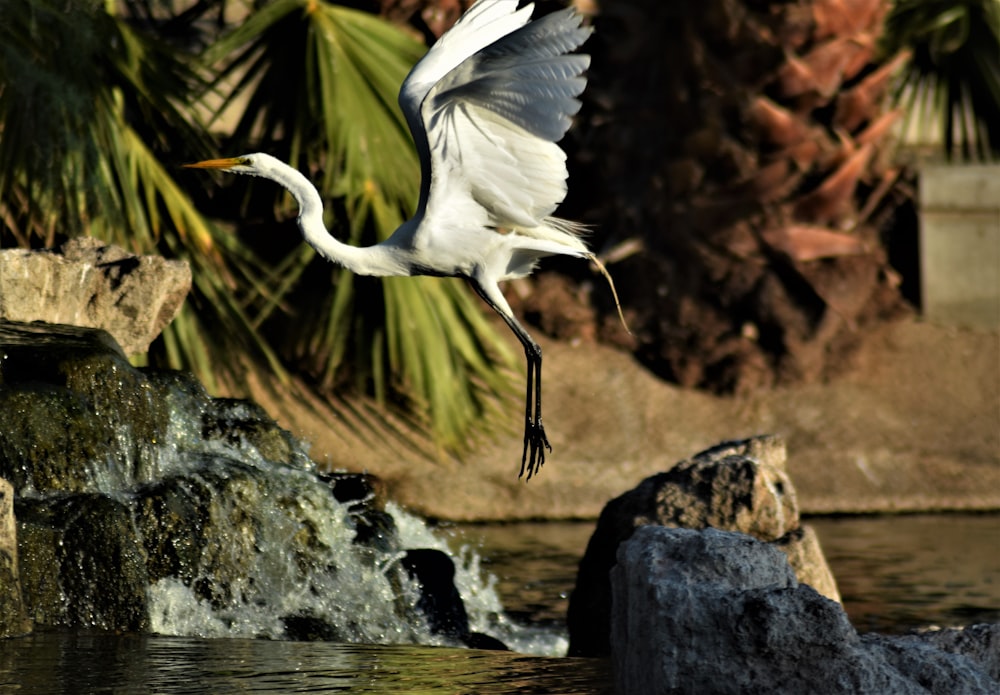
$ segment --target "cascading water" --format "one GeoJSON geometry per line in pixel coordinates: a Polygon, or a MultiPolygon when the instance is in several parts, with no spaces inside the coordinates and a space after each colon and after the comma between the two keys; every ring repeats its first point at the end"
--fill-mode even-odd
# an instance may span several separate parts
{"type": "Polygon", "coordinates": [[[505,616],[491,579],[481,571],[477,554],[466,547],[456,555],[422,521],[391,504],[381,504],[365,476],[321,474],[302,446],[252,403],[209,398],[200,384],[179,373],[136,370],[95,331],[0,323],[0,475],[15,484],[22,585],[29,616],[39,625],[149,631],[176,636],[289,638],[389,644],[469,644],[476,633],[488,635],[523,653],[564,654],[565,640],[551,633],[517,626],[505,616]],[[455,561],[454,585],[464,602],[456,620],[436,618],[426,606],[439,607],[415,578],[414,563],[445,554],[455,561]]]}

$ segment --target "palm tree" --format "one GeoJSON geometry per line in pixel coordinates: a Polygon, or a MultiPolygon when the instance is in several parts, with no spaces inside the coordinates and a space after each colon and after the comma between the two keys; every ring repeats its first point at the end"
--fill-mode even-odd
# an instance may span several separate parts
{"type": "MultiPolygon", "coordinates": [[[[218,110],[219,114],[240,101],[246,104],[224,146],[227,152],[266,150],[311,172],[331,207],[330,227],[354,244],[370,244],[388,237],[411,213],[419,194],[420,167],[395,95],[406,74],[427,48],[422,42],[372,15],[335,4],[302,0],[277,0],[259,9],[213,44],[204,57],[210,66],[220,66],[214,86],[227,93],[218,110]]],[[[437,441],[456,448],[494,400],[508,392],[506,368],[514,357],[503,346],[466,287],[453,281],[431,278],[374,280],[355,277],[331,266],[299,241],[298,233],[286,229],[284,238],[260,238],[251,242],[260,256],[281,257],[275,277],[281,279],[256,312],[265,332],[296,372],[305,376],[327,398],[351,388],[356,393],[373,393],[381,403],[401,402],[410,413],[429,417],[437,441]]],[[[244,215],[265,220],[275,213],[291,223],[296,213],[291,200],[277,187],[263,183],[247,201],[244,215]]],[[[245,189],[245,179],[232,185],[245,189]]]]}
{"type": "Polygon", "coordinates": [[[576,179],[593,185],[583,196],[608,202],[593,216],[614,246],[636,238],[644,250],[617,265],[620,290],[635,315],[640,357],[658,373],[684,385],[734,391],[823,376],[835,370],[868,327],[902,310],[896,274],[888,263],[879,234],[902,196],[885,142],[898,115],[885,100],[893,71],[905,57],[879,55],[878,41],[888,6],[887,0],[843,0],[665,3],[654,0],[598,2],[590,86],[580,134],[582,157],[576,179]]]}
{"type": "Polygon", "coordinates": [[[248,329],[251,321],[229,289],[260,273],[258,263],[232,239],[200,214],[164,163],[177,153],[211,153],[210,144],[187,111],[188,102],[201,83],[196,73],[164,42],[92,3],[55,4],[42,0],[12,0],[0,6],[0,41],[3,45],[0,61],[0,243],[49,247],[70,236],[89,234],[140,253],[160,253],[189,260],[194,268],[195,290],[192,300],[164,336],[168,352],[175,365],[189,367],[211,381],[213,354],[243,352],[263,361],[274,360],[273,352],[248,329]],[[216,338],[206,346],[200,336],[212,334],[216,338]]]}
{"type": "Polygon", "coordinates": [[[323,1],[277,0],[230,24],[222,6],[205,2],[179,14],[155,0],[132,0],[110,11],[97,3],[54,4],[44,0],[12,0],[0,6],[0,243],[48,247],[71,235],[90,234],[141,253],[160,253],[192,262],[195,287],[178,320],[167,329],[152,356],[173,367],[190,369],[210,385],[238,389],[248,371],[276,386],[292,384],[293,375],[334,403],[345,390],[371,394],[429,427],[437,442],[459,448],[472,426],[508,388],[509,351],[503,349],[470,293],[456,283],[431,279],[368,285],[315,260],[296,232],[280,225],[296,215],[278,190],[259,188],[240,205],[233,192],[167,165],[220,154],[197,115],[216,102],[212,115],[246,104],[223,145],[228,153],[267,149],[311,171],[330,201],[332,227],[360,242],[388,235],[416,201],[419,169],[394,97],[404,75],[424,50],[423,43],[369,14],[323,1]]]}
{"type": "Polygon", "coordinates": [[[950,159],[957,155],[966,160],[1000,159],[1000,5],[993,0],[897,0],[886,21],[885,52],[908,51],[911,55],[896,86],[895,99],[902,105],[906,114],[906,126],[911,127],[919,141],[939,141],[943,154],[950,159]]]}

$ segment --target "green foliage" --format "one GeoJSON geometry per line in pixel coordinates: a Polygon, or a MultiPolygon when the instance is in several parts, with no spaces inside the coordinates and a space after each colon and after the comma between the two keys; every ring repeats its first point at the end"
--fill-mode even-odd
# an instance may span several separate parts
{"type": "Polygon", "coordinates": [[[259,8],[214,42],[197,21],[212,3],[158,21],[165,8],[135,0],[113,15],[102,2],[53,3],[48,0],[5,0],[0,13],[0,245],[51,246],[66,237],[87,233],[141,253],[155,252],[191,261],[195,287],[179,318],[165,332],[159,349],[171,367],[191,369],[212,388],[215,378],[237,385],[248,368],[264,381],[287,383],[290,370],[335,403],[338,392],[370,393],[430,425],[437,441],[455,448],[508,388],[506,367],[513,359],[501,346],[468,290],[456,280],[398,279],[379,282],[356,278],[320,260],[283,221],[294,219],[292,202],[275,186],[231,177],[217,181],[164,164],[259,150],[281,156],[312,176],[329,202],[329,222],[334,231],[354,243],[372,243],[387,236],[408,215],[417,198],[420,169],[396,100],[399,84],[426,47],[377,17],[323,1],[276,0],[259,8]],[[194,114],[204,113],[207,103],[219,103],[218,114],[242,109],[221,150],[194,114]]]}
{"type": "Polygon", "coordinates": [[[192,262],[197,292],[164,337],[174,366],[190,368],[211,385],[217,375],[231,380],[239,375],[238,362],[214,359],[221,352],[244,351],[260,362],[278,365],[273,352],[259,336],[242,329],[250,321],[232,295],[241,278],[260,273],[251,256],[199,212],[162,163],[173,149],[196,154],[211,153],[210,142],[188,114],[187,100],[202,86],[196,75],[169,46],[109,14],[101,3],[52,4],[44,0],[11,0],[0,5],[0,213],[3,221],[0,240],[6,246],[8,237],[23,246],[50,246],[65,238],[88,234],[140,253],[160,253],[192,262]]]}
{"type": "Polygon", "coordinates": [[[885,49],[891,54],[906,49],[912,56],[898,85],[897,97],[906,112],[907,123],[915,126],[919,133],[926,134],[940,129],[945,156],[951,158],[957,151],[965,159],[988,159],[1000,157],[1000,5],[994,0],[897,0],[887,20],[885,49]]]}
{"type": "MultiPolygon", "coordinates": [[[[335,231],[354,244],[371,244],[388,237],[411,212],[419,194],[420,166],[397,100],[399,85],[426,48],[403,32],[373,16],[333,4],[303,0],[275,0],[211,47],[205,60],[222,63],[218,91],[233,83],[219,112],[244,99],[246,105],[225,148],[232,155],[261,149],[279,155],[311,174],[335,214],[327,220],[335,231]]],[[[288,252],[284,274],[296,276],[288,291],[291,321],[276,320],[286,357],[312,376],[322,392],[331,393],[349,377],[356,390],[370,390],[382,403],[403,401],[411,411],[429,415],[438,441],[454,446],[483,414],[489,401],[507,390],[507,379],[490,356],[489,345],[500,344],[465,287],[455,281],[426,278],[367,281],[337,269],[300,246],[288,252]]],[[[284,193],[268,182],[253,182],[255,199],[269,191],[282,199],[278,206],[288,218],[294,214],[284,193]]],[[[224,185],[246,189],[249,181],[227,179],[224,185]]]]}

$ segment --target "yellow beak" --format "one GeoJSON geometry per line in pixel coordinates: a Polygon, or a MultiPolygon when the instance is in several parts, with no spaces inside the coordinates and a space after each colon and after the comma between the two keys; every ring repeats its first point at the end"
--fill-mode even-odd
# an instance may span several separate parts
{"type": "Polygon", "coordinates": [[[241,162],[239,158],[222,158],[220,159],[216,159],[206,160],[195,163],[184,164],[184,168],[198,168],[221,169],[227,169],[237,165],[241,162]]]}

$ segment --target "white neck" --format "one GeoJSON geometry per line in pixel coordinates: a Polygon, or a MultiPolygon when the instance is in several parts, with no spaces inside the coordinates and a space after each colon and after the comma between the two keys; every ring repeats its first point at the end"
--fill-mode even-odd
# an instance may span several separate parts
{"type": "Polygon", "coordinates": [[[255,158],[259,165],[259,170],[253,174],[275,181],[291,193],[299,205],[298,225],[306,242],[325,258],[357,274],[377,276],[409,275],[409,265],[400,255],[400,249],[382,244],[366,247],[356,247],[339,241],[327,229],[323,220],[323,202],[315,187],[297,170],[270,156],[257,154],[255,158]]]}

